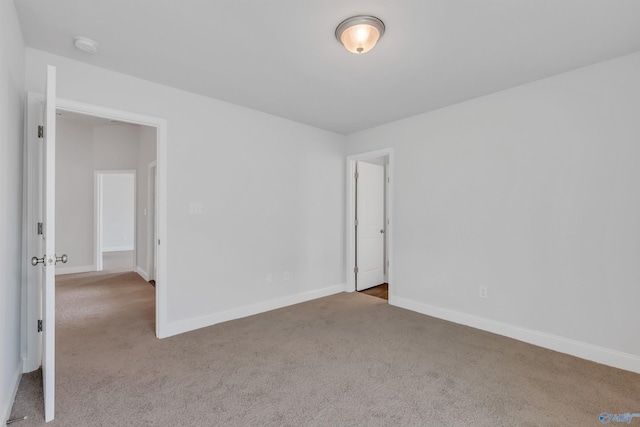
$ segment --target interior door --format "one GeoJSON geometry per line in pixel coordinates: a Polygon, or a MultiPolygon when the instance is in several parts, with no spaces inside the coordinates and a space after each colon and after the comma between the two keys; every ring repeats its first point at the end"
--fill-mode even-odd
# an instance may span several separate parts
{"type": "Polygon", "coordinates": [[[152,268],[148,268],[150,277],[149,279],[155,281],[157,278],[157,253],[156,249],[157,235],[157,222],[156,218],[157,204],[157,199],[156,195],[157,189],[156,181],[157,167],[154,161],[152,166],[149,167],[149,183],[148,188],[150,200],[148,206],[148,229],[151,228],[148,233],[149,247],[149,260],[148,264],[152,268]]]}
{"type": "Polygon", "coordinates": [[[44,228],[45,250],[44,262],[45,270],[42,295],[43,301],[43,358],[42,362],[45,421],[49,422],[54,419],[55,387],[55,265],[57,260],[55,252],[55,160],[56,108],[56,67],[48,66],[47,72],[44,111],[44,128],[43,132],[44,144],[43,156],[44,174],[44,228]]]}
{"type": "MultiPolygon", "coordinates": [[[[43,95],[30,92],[27,95],[27,136],[24,147],[25,163],[24,177],[25,187],[24,198],[25,196],[26,221],[24,230],[26,238],[26,246],[24,254],[24,261],[26,265],[35,255],[38,260],[45,252],[44,241],[40,224],[44,224],[43,191],[44,184],[43,149],[42,140],[38,138],[38,127],[43,124],[43,95]]],[[[42,289],[44,278],[44,268],[37,264],[37,268],[26,266],[26,296],[23,308],[26,314],[26,338],[23,350],[25,354],[24,367],[24,372],[31,372],[40,368],[42,364],[42,334],[38,332],[38,323],[42,318],[42,289]]]]}
{"type": "Polygon", "coordinates": [[[384,283],[384,166],[357,161],[356,197],[356,265],[357,269],[356,278],[356,290],[360,291],[384,283]]]}

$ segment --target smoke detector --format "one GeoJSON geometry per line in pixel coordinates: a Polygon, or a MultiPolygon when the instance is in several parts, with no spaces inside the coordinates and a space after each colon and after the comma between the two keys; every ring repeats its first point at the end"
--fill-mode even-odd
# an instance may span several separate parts
{"type": "Polygon", "coordinates": [[[98,49],[98,44],[94,41],[88,38],[78,36],[80,37],[75,37],[74,42],[75,47],[80,50],[84,52],[89,54],[93,54],[97,53],[98,49]]]}

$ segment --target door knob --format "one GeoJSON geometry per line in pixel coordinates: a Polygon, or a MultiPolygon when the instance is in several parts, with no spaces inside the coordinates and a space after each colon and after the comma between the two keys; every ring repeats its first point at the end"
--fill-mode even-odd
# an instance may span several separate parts
{"type": "Polygon", "coordinates": [[[380,233],[383,234],[384,232],[383,228],[382,230],[381,228],[380,233]]]}
{"type": "MultiPolygon", "coordinates": [[[[40,263],[44,264],[45,262],[45,255],[41,258],[33,257],[30,262],[33,266],[37,266],[40,263]]],[[[55,260],[56,263],[60,262],[65,263],[67,263],[68,259],[68,255],[64,254],[60,257],[56,257],[55,260]]],[[[50,264],[53,261],[49,261],[50,264]]]]}
{"type": "Polygon", "coordinates": [[[42,258],[38,258],[34,256],[31,260],[31,264],[34,266],[36,266],[40,263],[44,264],[45,260],[44,255],[42,258]]]}

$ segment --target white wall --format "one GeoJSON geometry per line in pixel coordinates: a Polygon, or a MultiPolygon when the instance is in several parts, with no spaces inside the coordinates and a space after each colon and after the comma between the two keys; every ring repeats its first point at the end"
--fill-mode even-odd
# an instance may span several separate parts
{"type": "Polygon", "coordinates": [[[348,152],[352,154],[387,147],[395,149],[395,188],[392,296],[395,304],[502,333],[603,362],[640,371],[640,217],[640,53],[599,64],[348,136],[348,152]],[[479,299],[478,286],[488,286],[488,299],[479,299]]]}
{"type": "Polygon", "coordinates": [[[102,210],[102,251],[106,252],[111,251],[122,251],[133,250],[135,243],[134,239],[135,207],[135,175],[132,171],[131,173],[113,173],[103,174],[102,179],[102,202],[101,206],[102,210]]]}
{"type": "Polygon", "coordinates": [[[133,170],[137,168],[138,161],[139,141],[139,126],[126,124],[111,124],[96,126],[93,129],[93,145],[94,143],[93,164],[95,170],[133,170]]]}
{"type": "Polygon", "coordinates": [[[24,92],[24,44],[13,1],[0,1],[0,242],[0,419],[3,425],[9,415],[22,370],[21,361],[21,306],[22,258],[22,191],[24,92]]]}
{"type": "MultiPolygon", "coordinates": [[[[63,117],[57,119],[56,142],[56,199],[56,239],[57,253],[70,256],[67,264],[58,264],[55,271],[59,274],[94,270],[95,241],[94,222],[95,217],[94,206],[94,170],[137,170],[139,153],[141,145],[140,126],[124,124],[92,125],[68,119],[63,117]]],[[[131,240],[123,246],[132,246],[131,240]]]]}
{"type": "Polygon", "coordinates": [[[27,49],[27,88],[42,92],[42,76],[47,63],[58,67],[58,93],[60,97],[166,119],[168,132],[167,199],[168,235],[159,237],[167,246],[167,283],[163,284],[167,290],[169,333],[175,333],[304,299],[342,290],[344,282],[344,147],[345,137],[256,111],[116,73],[32,49],[27,49]],[[189,215],[189,202],[202,203],[203,215],[189,215]],[[284,271],[290,272],[290,280],[284,280],[284,271]],[[267,274],[272,274],[273,280],[267,284],[267,274]]]}

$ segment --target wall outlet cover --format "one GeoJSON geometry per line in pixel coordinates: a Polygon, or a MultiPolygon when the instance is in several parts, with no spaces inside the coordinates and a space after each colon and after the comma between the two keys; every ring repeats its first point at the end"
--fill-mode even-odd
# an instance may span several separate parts
{"type": "Polygon", "coordinates": [[[194,215],[199,215],[203,213],[203,208],[202,203],[198,202],[190,202],[189,205],[189,214],[194,215]]]}

